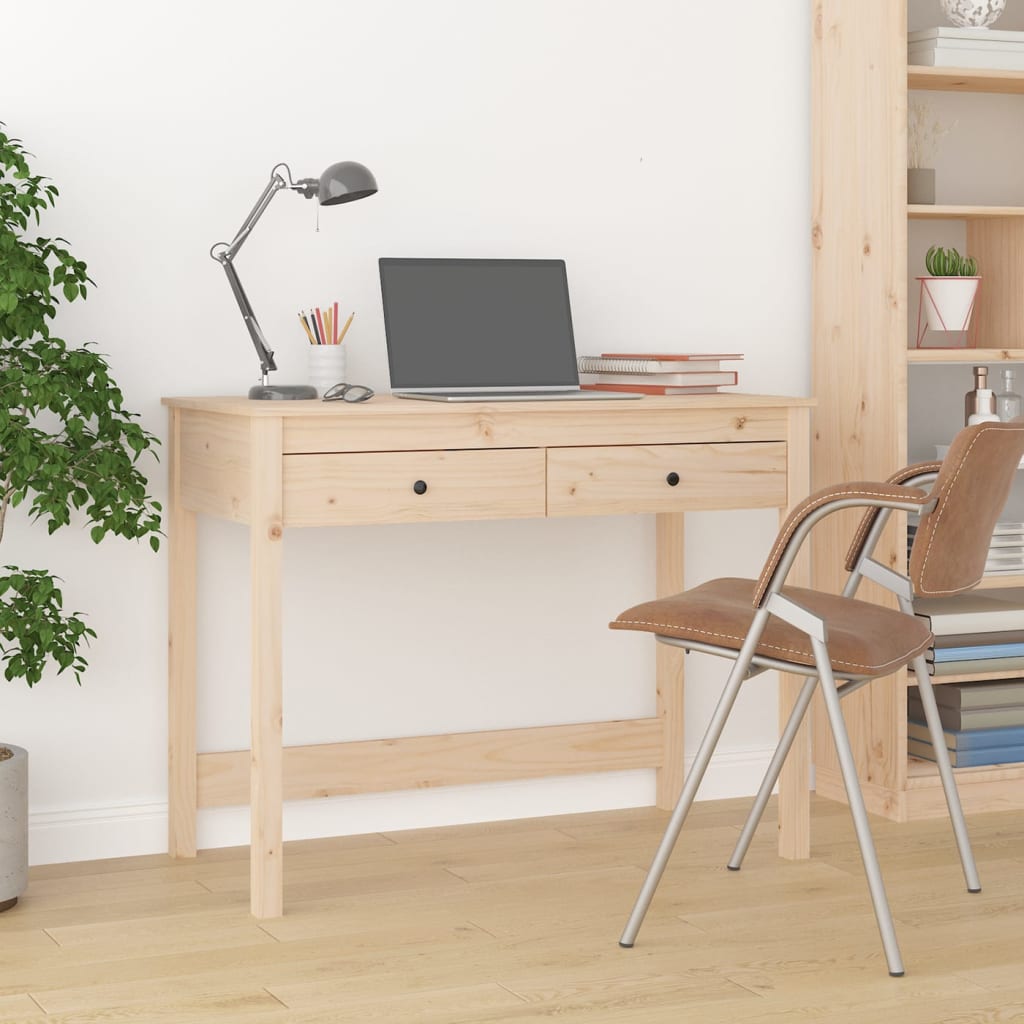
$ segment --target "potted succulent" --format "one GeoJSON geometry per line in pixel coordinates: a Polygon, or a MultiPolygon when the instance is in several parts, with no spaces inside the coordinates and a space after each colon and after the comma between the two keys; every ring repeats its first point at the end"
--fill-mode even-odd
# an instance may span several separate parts
{"type": "Polygon", "coordinates": [[[980,281],[977,263],[974,258],[961,256],[956,249],[933,246],[926,253],[925,262],[928,276],[917,278],[922,284],[921,303],[929,329],[936,331],[966,331],[969,326],[980,281]]]}
{"type": "MultiPolygon", "coordinates": [[[[85,297],[90,280],[85,263],[73,257],[61,239],[36,236],[41,214],[54,205],[58,190],[46,179],[31,173],[21,141],[9,137],[0,122],[0,543],[7,517],[18,506],[50,533],[72,525],[88,526],[94,543],[111,534],[129,538],[148,538],[154,551],[159,548],[160,506],[150,496],[138,461],[158,443],[123,406],[123,398],[102,355],[89,346],[73,347],[50,331],[60,298],[70,302],[85,297]]],[[[87,665],[82,650],[95,635],[79,614],[65,612],[58,578],[45,569],[15,566],[0,557],[0,657],[4,678],[36,685],[48,669],[71,673],[78,683],[87,665]]],[[[0,910],[14,905],[27,880],[27,756],[22,749],[0,743],[0,910]]]]}

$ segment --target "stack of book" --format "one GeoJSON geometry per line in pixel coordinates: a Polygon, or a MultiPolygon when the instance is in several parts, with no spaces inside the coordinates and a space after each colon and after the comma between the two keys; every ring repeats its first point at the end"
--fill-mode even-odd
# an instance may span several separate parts
{"type": "Polygon", "coordinates": [[[1024,671],[1024,587],[1015,587],[996,590],[974,591],[948,597],[917,599],[914,603],[915,613],[927,619],[934,638],[932,647],[927,654],[929,672],[935,676],[1024,671]]]}
{"type": "MultiPolygon", "coordinates": [[[[991,541],[984,571],[984,576],[1017,575],[1024,575],[1024,522],[1001,522],[996,525],[991,541]]],[[[908,526],[908,557],[918,527],[912,521],[908,526]]]]}
{"type": "Polygon", "coordinates": [[[591,390],[621,391],[647,394],[678,395],[709,393],[717,392],[721,387],[737,385],[738,377],[737,371],[721,369],[721,361],[742,360],[742,353],[604,353],[599,356],[581,356],[578,360],[581,388],[591,390]]]}
{"type": "Polygon", "coordinates": [[[968,68],[1009,69],[1024,69],[1024,33],[1019,31],[995,30],[986,28],[941,26],[908,33],[908,64],[922,66],[947,66],[968,68]]]}
{"type": "MultiPolygon", "coordinates": [[[[985,682],[950,684],[934,687],[946,745],[952,764],[956,767],[964,767],[1024,762],[1024,679],[985,682]]],[[[935,761],[934,752],[919,695],[915,689],[908,692],[908,754],[919,759],[935,761]]]]}

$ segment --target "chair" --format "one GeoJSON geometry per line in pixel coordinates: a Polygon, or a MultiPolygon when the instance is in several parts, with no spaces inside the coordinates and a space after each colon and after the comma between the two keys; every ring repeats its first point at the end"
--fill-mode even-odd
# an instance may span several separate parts
{"type": "Polygon", "coordinates": [[[820,686],[834,740],[890,975],[902,977],[904,970],[840,704],[841,697],[908,664],[914,669],[969,893],[981,890],[924,655],[934,640],[924,618],[913,616],[912,596],[941,596],[969,590],[980,582],[991,537],[1024,451],[1024,418],[1007,423],[988,422],[965,428],[955,438],[944,461],[909,466],[884,482],[833,485],[810,496],[789,512],[759,579],[716,579],[679,594],[640,604],[621,613],[610,628],[651,632],[661,642],[735,661],[619,944],[632,947],[743,681],[770,668],[807,676],[727,867],[738,871],[815,689],[820,686]],[[849,575],[841,596],[784,584],[802,542],[816,523],[834,511],[853,507],[867,508],[844,562],[849,575]],[[921,514],[905,576],[872,559],[872,552],[893,509],[921,514]],[[860,579],[867,577],[896,594],[899,610],[854,598],[860,579]],[[929,493],[916,485],[934,482],[929,493]]]}

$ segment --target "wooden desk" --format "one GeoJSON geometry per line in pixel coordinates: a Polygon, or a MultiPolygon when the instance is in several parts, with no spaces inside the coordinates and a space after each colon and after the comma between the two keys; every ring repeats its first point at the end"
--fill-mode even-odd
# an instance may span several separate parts
{"type": "MultiPolygon", "coordinates": [[[[657,515],[657,595],[683,590],[683,523],[686,510],[777,507],[783,511],[808,492],[809,399],[716,394],[685,397],[646,397],[639,401],[440,404],[378,397],[365,404],[249,401],[243,398],[170,398],[169,509],[169,853],[177,858],[196,855],[196,808],[251,803],[251,909],[259,919],[282,914],[282,800],[634,768],[657,768],[657,806],[673,806],[683,774],[682,653],[658,644],[655,718],[282,748],[281,566],[285,527],[633,513],[657,515]],[[196,515],[201,513],[249,526],[251,582],[251,750],[196,754],[196,515]]],[[[796,743],[780,785],[780,853],[791,858],[808,856],[808,755],[806,737],[796,743]]],[[[780,713],[785,717],[800,680],[783,680],[780,713]]]]}

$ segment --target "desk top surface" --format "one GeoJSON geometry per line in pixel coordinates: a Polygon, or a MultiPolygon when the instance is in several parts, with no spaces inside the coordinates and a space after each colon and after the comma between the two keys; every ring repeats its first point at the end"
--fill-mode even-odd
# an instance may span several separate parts
{"type": "Polygon", "coordinates": [[[379,416],[445,417],[459,412],[486,413],[506,417],[573,410],[611,416],[628,415],[633,416],[642,411],[759,409],[812,407],[817,400],[800,397],[718,392],[711,394],[676,396],[645,396],[637,401],[536,401],[462,402],[452,403],[399,399],[388,394],[378,395],[366,403],[324,402],[317,399],[290,401],[258,401],[239,396],[211,396],[165,397],[161,401],[167,407],[247,417],[281,417],[340,416],[365,418],[379,416]]]}

